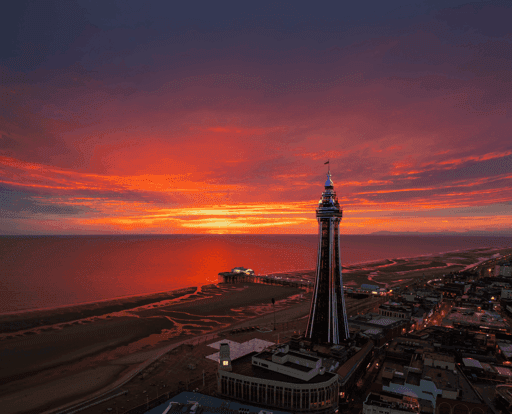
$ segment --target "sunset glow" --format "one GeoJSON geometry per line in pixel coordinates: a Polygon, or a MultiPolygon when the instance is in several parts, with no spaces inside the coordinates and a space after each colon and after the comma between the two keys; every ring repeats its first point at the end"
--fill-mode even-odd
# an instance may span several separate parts
{"type": "Polygon", "coordinates": [[[0,230],[1,234],[260,233],[318,233],[315,211],[324,184],[327,159],[344,216],[340,229],[344,234],[366,234],[374,232],[454,232],[481,231],[511,235],[512,222],[512,38],[510,34],[512,4],[493,2],[479,4],[448,0],[435,6],[427,1],[364,2],[316,9],[298,3],[221,9],[208,2],[199,8],[185,5],[177,11],[167,2],[155,2],[142,9],[137,1],[111,2],[104,8],[79,0],[74,2],[22,3],[3,24],[7,31],[0,59],[0,230]],[[42,21],[41,14],[58,16],[42,21]]]}

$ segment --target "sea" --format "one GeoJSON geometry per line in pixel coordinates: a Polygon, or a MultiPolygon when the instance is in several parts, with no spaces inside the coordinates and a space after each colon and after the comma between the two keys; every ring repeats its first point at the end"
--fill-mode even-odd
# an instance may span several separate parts
{"type": "MultiPolygon", "coordinates": [[[[253,269],[256,274],[269,274],[312,269],[316,267],[318,235],[170,235],[106,236],[0,236],[0,314],[65,306],[177,289],[214,283],[218,282],[218,273],[240,266],[253,269]]],[[[384,259],[412,257],[459,250],[512,247],[512,238],[506,237],[354,235],[343,235],[341,245],[342,265],[348,265],[378,261],[384,259]]]]}

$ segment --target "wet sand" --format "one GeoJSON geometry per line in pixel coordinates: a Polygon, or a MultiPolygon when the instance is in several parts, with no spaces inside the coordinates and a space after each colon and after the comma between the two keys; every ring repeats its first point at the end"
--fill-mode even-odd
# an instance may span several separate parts
{"type": "Polygon", "coordinates": [[[246,283],[238,285],[212,285],[194,289],[195,293],[183,295],[173,300],[168,299],[139,307],[127,309],[103,315],[98,311],[96,316],[74,322],[69,322],[1,335],[0,348],[1,369],[0,374],[0,405],[3,413],[30,412],[41,412],[43,408],[57,407],[64,401],[80,397],[109,385],[118,377],[139,364],[141,358],[125,358],[146,352],[145,359],[151,357],[151,351],[206,332],[214,332],[257,315],[270,304],[271,298],[275,298],[277,310],[297,302],[303,291],[297,288],[246,283]]]}
{"type": "MultiPolygon", "coordinates": [[[[5,413],[41,412],[85,396],[109,386],[138,367],[140,363],[154,356],[164,348],[188,338],[241,326],[269,325],[273,323],[271,298],[276,298],[276,319],[278,323],[301,318],[308,314],[311,294],[294,287],[248,283],[211,285],[174,292],[168,292],[141,297],[125,298],[63,309],[34,311],[16,315],[0,316],[0,326],[5,330],[0,335],[0,405],[5,413]],[[72,319],[73,315],[79,315],[77,320],[72,319]],[[14,332],[15,327],[25,328],[14,332]]],[[[344,267],[343,282],[348,286],[372,282],[383,286],[406,285],[424,274],[429,278],[461,269],[490,257],[499,251],[503,254],[510,253],[512,249],[491,250],[487,249],[474,249],[470,251],[448,253],[414,258],[389,260],[344,267]]],[[[299,272],[281,273],[279,277],[302,278],[314,278],[314,270],[299,272]]],[[[358,304],[347,298],[347,309],[358,304]]]]}

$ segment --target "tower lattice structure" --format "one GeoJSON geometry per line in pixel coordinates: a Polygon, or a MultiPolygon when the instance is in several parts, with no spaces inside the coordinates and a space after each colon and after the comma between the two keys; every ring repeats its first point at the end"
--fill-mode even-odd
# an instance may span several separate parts
{"type": "Polygon", "coordinates": [[[342,218],[342,212],[333,185],[329,171],[322,196],[315,214],[319,224],[319,235],[318,254],[315,284],[306,333],[306,337],[318,342],[337,344],[344,340],[349,338],[349,333],[343,289],[341,260],[340,255],[340,240],[339,225],[342,218]]]}

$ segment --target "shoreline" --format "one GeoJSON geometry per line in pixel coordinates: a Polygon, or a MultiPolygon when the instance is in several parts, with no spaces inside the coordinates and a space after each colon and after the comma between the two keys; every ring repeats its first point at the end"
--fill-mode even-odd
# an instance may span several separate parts
{"type": "MultiPolygon", "coordinates": [[[[114,305],[123,301],[138,300],[144,300],[166,295],[172,296],[179,295],[184,292],[189,295],[194,288],[199,293],[203,287],[207,287],[211,285],[219,285],[219,282],[215,283],[210,282],[194,286],[190,286],[168,290],[113,297],[112,298],[104,299],[40,308],[27,308],[4,312],[0,312],[0,326],[3,318],[14,316],[20,317],[27,316],[31,313],[40,313],[66,311],[70,311],[75,308],[86,308],[92,306],[100,305],[108,306],[110,303],[114,305]]],[[[363,266],[376,267],[384,267],[396,264],[396,261],[427,258],[441,256],[452,253],[466,253],[487,250],[489,255],[493,251],[500,251],[512,248],[500,248],[485,246],[468,249],[459,249],[444,251],[422,255],[381,259],[360,262],[344,265],[342,263],[342,271],[345,276],[365,269],[359,269],[363,266]]],[[[271,277],[275,275],[290,275],[314,272],[315,268],[305,269],[281,271],[254,275],[260,277],[264,276],[271,277]]],[[[465,266],[466,269],[476,266],[487,258],[481,260],[465,266]]]]}
{"type": "MultiPolygon", "coordinates": [[[[152,301],[138,306],[140,299],[147,299],[143,294],[73,306],[30,311],[8,317],[21,320],[29,315],[34,320],[42,314],[54,313],[53,317],[60,318],[67,308],[69,315],[80,315],[76,308],[84,307],[96,315],[83,318],[0,335],[0,358],[4,361],[1,379],[6,380],[0,393],[0,406],[9,407],[5,413],[33,412],[42,406],[58,407],[64,400],[75,401],[109,387],[121,376],[133,371],[164,350],[178,343],[210,335],[221,334],[240,326],[269,326],[273,323],[271,298],[275,298],[276,321],[295,320],[309,313],[311,291],[294,287],[247,282],[234,283],[213,283],[150,295],[152,301]],[[87,372],[102,378],[85,386],[83,382],[87,372]],[[24,396],[41,395],[41,401],[25,400],[24,396]],[[121,309],[109,313],[112,302],[121,309]],[[175,296],[168,298],[173,291],[175,296]]],[[[376,284],[393,283],[407,286],[425,273],[431,278],[440,273],[447,273],[456,266],[463,269],[470,263],[477,265],[485,255],[489,260],[496,252],[511,252],[512,248],[492,248],[482,247],[413,257],[408,259],[378,260],[364,263],[344,274],[344,282],[348,284],[367,280],[370,275],[376,284]],[[428,268],[434,263],[440,263],[442,267],[428,268]]],[[[365,302],[347,301],[347,307],[361,307],[365,302]]],[[[282,272],[297,275],[302,271],[282,272]]]]}
{"type": "MultiPolygon", "coordinates": [[[[92,306],[98,304],[106,304],[109,302],[113,302],[141,298],[148,298],[154,295],[174,294],[194,288],[199,290],[205,286],[218,284],[218,282],[206,282],[203,284],[197,284],[197,286],[188,286],[153,292],[139,293],[131,295],[117,296],[111,298],[59,305],[47,307],[29,308],[16,309],[8,311],[0,312],[0,319],[14,315],[25,315],[31,312],[47,312],[63,310],[70,308],[86,306],[92,306]]],[[[507,249],[506,247],[481,246],[468,249],[458,249],[442,251],[421,255],[397,257],[380,259],[358,262],[342,265],[342,273],[348,275],[362,266],[369,266],[391,261],[418,259],[439,256],[454,253],[463,253],[481,250],[496,251],[507,249]]],[[[315,271],[315,267],[308,269],[304,269],[270,272],[266,274],[258,274],[254,276],[268,276],[288,274],[290,275],[305,272],[310,272],[315,271]]]]}
{"type": "Polygon", "coordinates": [[[34,412],[41,408],[57,407],[65,400],[75,400],[105,388],[116,381],[117,376],[137,370],[139,366],[173,344],[224,331],[235,325],[248,323],[264,316],[265,306],[270,311],[272,304],[268,298],[276,297],[276,315],[282,310],[304,301],[299,299],[301,291],[295,288],[246,283],[216,287],[212,286],[202,295],[190,300],[157,307],[144,307],[128,315],[122,313],[85,325],[67,325],[63,329],[41,332],[31,335],[19,335],[0,341],[0,355],[3,362],[2,379],[4,383],[0,396],[0,404],[8,413],[23,412],[34,412]],[[98,374],[99,380],[86,385],[82,383],[86,372],[98,374]],[[36,401],[25,398],[34,395],[41,395],[40,400],[36,401]],[[42,353],[50,347],[54,348],[50,354],[42,353]]]}

